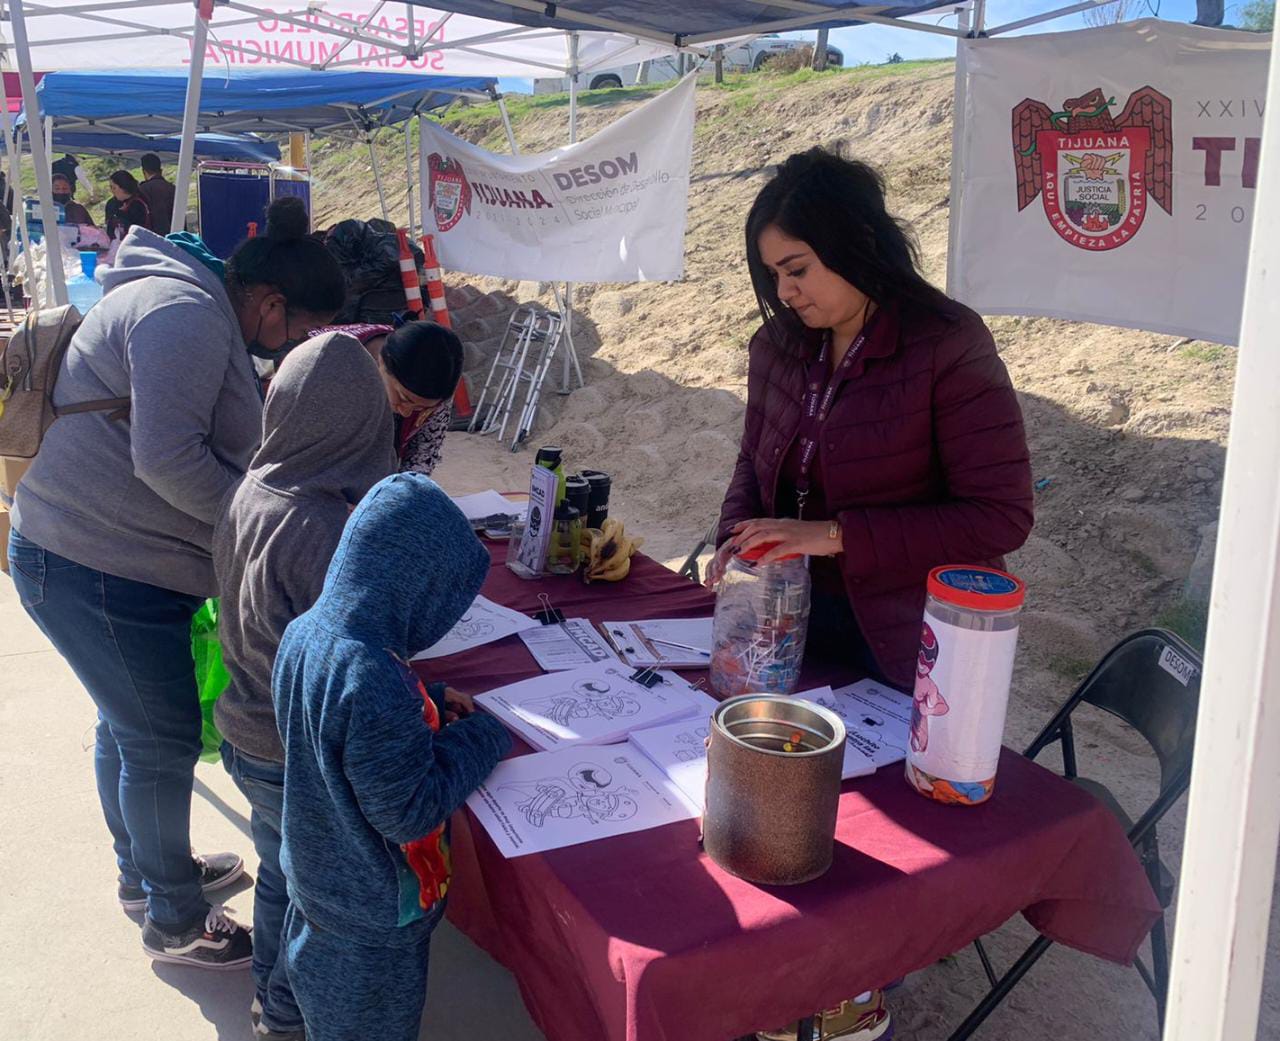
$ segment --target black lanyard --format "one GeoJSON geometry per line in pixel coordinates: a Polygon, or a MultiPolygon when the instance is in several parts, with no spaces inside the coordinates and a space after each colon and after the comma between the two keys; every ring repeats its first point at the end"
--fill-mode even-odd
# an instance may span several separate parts
{"type": "Polygon", "coordinates": [[[799,464],[799,474],[796,483],[797,518],[802,520],[804,505],[811,488],[810,475],[820,441],[821,431],[829,415],[830,408],[842,382],[854,365],[866,340],[870,318],[850,346],[836,371],[826,378],[827,364],[831,349],[831,335],[829,331],[824,337],[822,347],[816,359],[809,365],[806,376],[806,393],[803,401],[802,416],[799,433],[801,450],[799,464]]]}

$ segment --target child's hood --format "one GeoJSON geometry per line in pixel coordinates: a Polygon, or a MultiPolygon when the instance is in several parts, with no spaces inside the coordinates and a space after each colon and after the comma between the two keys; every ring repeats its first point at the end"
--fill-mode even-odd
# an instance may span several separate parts
{"type": "Polygon", "coordinates": [[[488,572],[490,558],[461,512],[434,482],[419,474],[408,473],[391,476],[376,484],[351,516],[328,571],[323,592],[310,613],[317,623],[335,634],[387,649],[403,658],[431,646],[447,633],[471,606],[488,572]]]}
{"type": "Polygon", "coordinates": [[[264,410],[264,439],[250,464],[249,474],[262,485],[291,494],[340,497],[349,503],[358,503],[375,483],[395,471],[394,426],[386,392],[377,364],[354,338],[336,331],[312,338],[285,357],[269,391],[264,410]]]}

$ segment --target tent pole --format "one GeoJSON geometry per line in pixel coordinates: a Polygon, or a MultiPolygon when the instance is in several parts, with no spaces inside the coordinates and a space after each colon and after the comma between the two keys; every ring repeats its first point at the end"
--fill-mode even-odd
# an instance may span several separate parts
{"type": "Polygon", "coordinates": [[[208,24],[197,9],[193,30],[191,49],[191,59],[184,110],[177,172],[175,180],[175,200],[170,231],[176,233],[184,230],[192,175],[196,129],[200,107],[203,74],[207,45],[208,24]]]}
{"type": "Polygon", "coordinates": [[[1231,1041],[1255,1037],[1266,961],[1280,819],[1280,717],[1273,702],[1280,683],[1280,413],[1274,405],[1280,389],[1280,356],[1274,349],[1274,330],[1280,321],[1280,243],[1271,232],[1280,220],[1280,63],[1271,63],[1238,355],[1196,735],[1172,956],[1164,1041],[1231,1041]]]}
{"type": "Polygon", "coordinates": [[[371,165],[380,204],[382,218],[389,222],[390,218],[373,139],[373,135],[370,131],[366,137],[366,141],[370,157],[371,165]]]}
{"type": "MultiPolygon", "coordinates": [[[[957,9],[961,35],[956,44],[956,54],[953,111],[953,141],[952,145],[947,262],[947,293],[953,293],[958,280],[958,269],[960,254],[960,237],[963,182],[963,156],[967,130],[966,119],[968,37],[970,12],[966,6],[957,9]]],[[[983,14],[979,8],[979,18],[983,14]]]]}
{"type": "Polygon", "coordinates": [[[413,167],[412,154],[412,119],[405,121],[404,143],[406,174],[406,184],[408,215],[408,231],[411,239],[416,240],[413,167]]]}
{"type": "MultiPolygon", "coordinates": [[[[7,91],[0,75],[0,122],[3,126],[8,179],[8,188],[13,194],[14,201],[13,224],[23,256],[26,275],[26,285],[29,290],[34,288],[36,279],[27,228],[21,188],[21,167],[16,136],[13,130],[13,120],[9,112],[7,91]]],[[[13,252],[10,248],[6,261],[6,268],[10,267],[7,261],[13,252]]]]}
{"type": "Polygon", "coordinates": [[[46,155],[51,165],[53,161],[53,122],[51,117],[46,116],[43,120],[43,127],[46,155]]]}
{"type": "MultiPolygon", "coordinates": [[[[22,0],[10,0],[10,14],[24,107],[28,115],[28,134],[35,170],[35,174],[45,233],[47,286],[48,294],[55,306],[67,303],[66,279],[62,264],[61,240],[54,217],[50,163],[38,125],[33,125],[38,119],[39,108],[28,36],[22,0]]],[[[20,191],[20,185],[15,185],[15,192],[20,191]]]]}
{"type": "MultiPolygon", "coordinates": [[[[580,387],[585,385],[579,365],[573,339],[573,283],[566,281],[563,311],[564,319],[564,332],[567,348],[563,362],[560,394],[571,393],[571,369],[576,372],[580,387]]],[[[577,143],[577,121],[579,58],[579,34],[571,31],[567,36],[569,75],[569,144],[577,143]]]]}
{"type": "Polygon", "coordinates": [[[505,104],[505,100],[502,96],[498,96],[497,102],[504,126],[511,154],[516,156],[519,152],[511,121],[505,104]]]}

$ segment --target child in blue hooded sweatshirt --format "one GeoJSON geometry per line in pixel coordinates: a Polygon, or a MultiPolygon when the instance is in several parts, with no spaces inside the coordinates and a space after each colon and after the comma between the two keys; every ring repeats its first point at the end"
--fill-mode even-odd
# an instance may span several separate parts
{"type": "Polygon", "coordinates": [[[470,607],[488,571],[489,559],[463,515],[429,478],[401,473],[381,481],[368,493],[346,526],[317,603],[288,626],[276,657],[272,690],[286,758],[282,858],[291,900],[284,929],[288,974],[304,1018],[308,1041],[417,1041],[425,996],[430,935],[441,916],[449,877],[447,820],[511,747],[507,733],[494,718],[475,713],[444,726],[444,684],[424,688],[405,661],[443,636],[470,607]]]}

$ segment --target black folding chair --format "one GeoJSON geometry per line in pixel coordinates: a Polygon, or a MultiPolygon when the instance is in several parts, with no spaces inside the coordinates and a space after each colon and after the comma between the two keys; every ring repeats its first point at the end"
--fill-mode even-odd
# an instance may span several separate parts
{"type": "MultiPolygon", "coordinates": [[[[1026,750],[1026,756],[1033,759],[1051,743],[1061,742],[1065,777],[1097,797],[1123,824],[1163,909],[1169,907],[1175,892],[1174,877],[1160,859],[1156,825],[1189,788],[1202,662],[1199,655],[1179,637],[1166,630],[1152,628],[1133,633],[1109,651],[1026,750]],[[1104,784],[1079,776],[1071,715],[1081,702],[1105,710],[1134,728],[1150,745],[1160,766],[1160,789],[1156,798],[1135,822],[1104,784]]],[[[992,988],[948,1041],[966,1041],[1052,944],[1041,935],[1002,977],[997,977],[981,939],[974,943],[992,988]]],[[[1156,1000],[1159,1021],[1162,1028],[1169,976],[1167,938],[1163,915],[1150,932],[1152,963],[1150,970],[1139,960],[1135,966],[1156,1000]]]]}

